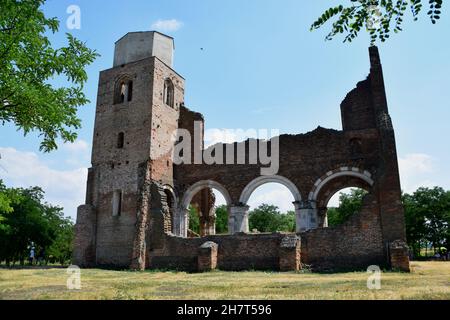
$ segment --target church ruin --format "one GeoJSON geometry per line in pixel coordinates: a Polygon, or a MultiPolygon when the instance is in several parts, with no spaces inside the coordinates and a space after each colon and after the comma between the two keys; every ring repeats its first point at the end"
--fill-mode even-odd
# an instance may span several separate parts
{"type": "MultiPolygon", "coordinates": [[[[409,271],[409,264],[394,132],[388,109],[379,54],[376,47],[370,47],[370,75],[349,93],[341,104],[342,130],[320,128],[305,134],[279,136],[279,169],[276,175],[261,175],[262,164],[173,164],[174,147],[173,132],[181,128],[193,133],[195,124],[199,122],[203,134],[204,117],[184,106],[184,79],[173,68],[174,39],[157,32],[131,32],[116,42],[113,68],[100,72],[92,154],[92,166],[89,170],[85,204],[78,207],[73,263],[82,267],[92,267],[144,269],[173,269],[190,271],[225,270],[299,270],[304,263],[315,270],[359,269],[374,265],[409,271]],[[262,184],[276,182],[288,187],[295,199],[296,233],[253,234],[248,231],[248,201],[253,191],[262,184]],[[361,211],[340,226],[327,227],[327,203],[335,193],[347,187],[358,187],[367,190],[361,211]],[[215,235],[214,188],[221,192],[227,201],[229,235],[215,235]],[[193,235],[188,229],[189,205],[195,206],[200,213],[201,235],[193,235]]],[[[191,152],[203,147],[203,137],[193,142],[191,152]]],[[[235,144],[235,149],[252,143],[252,139],[235,144]]]]}

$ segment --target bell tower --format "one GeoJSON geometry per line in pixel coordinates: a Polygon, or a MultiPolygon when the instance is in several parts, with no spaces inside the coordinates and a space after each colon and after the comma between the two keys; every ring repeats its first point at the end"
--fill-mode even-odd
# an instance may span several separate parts
{"type": "Polygon", "coordinates": [[[180,110],[184,100],[184,79],[173,68],[174,39],[155,31],[129,33],[116,42],[113,67],[100,73],[93,140],[91,166],[88,175],[86,203],[78,208],[74,255],[74,263],[80,266],[118,266],[129,267],[134,259],[142,260],[142,256],[136,257],[137,251],[142,251],[142,238],[149,223],[148,213],[151,209],[150,186],[155,183],[161,186],[173,187],[173,167],[171,153],[173,146],[172,136],[178,125],[180,110]]]}

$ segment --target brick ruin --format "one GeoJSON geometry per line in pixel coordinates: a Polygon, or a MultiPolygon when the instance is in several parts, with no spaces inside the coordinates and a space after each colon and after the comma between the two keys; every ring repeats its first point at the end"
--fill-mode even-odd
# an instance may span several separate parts
{"type": "MultiPolygon", "coordinates": [[[[172,153],[175,142],[171,135],[178,129],[185,129],[192,133],[198,122],[203,135],[204,117],[184,107],[184,78],[172,69],[174,39],[157,32],[133,32],[126,35],[116,43],[113,68],[100,72],[93,143],[92,166],[89,170],[85,205],[78,207],[73,263],[83,267],[128,268],[139,270],[149,268],[203,271],[218,268],[222,270],[298,270],[305,264],[316,270],[361,269],[373,265],[408,271],[409,265],[394,132],[388,110],[381,64],[377,47],[370,47],[370,75],[349,93],[341,104],[342,130],[320,128],[305,134],[279,136],[280,167],[277,175],[261,175],[262,164],[174,164],[172,153]],[[251,234],[248,229],[248,201],[253,191],[262,184],[276,182],[287,187],[294,195],[297,233],[251,234]],[[361,210],[340,226],[327,227],[327,203],[335,193],[347,187],[359,187],[368,191],[361,210]],[[215,235],[214,188],[221,192],[228,202],[229,235],[215,235]],[[201,235],[196,235],[188,230],[188,205],[194,205],[200,213],[201,235]]],[[[245,146],[247,160],[251,140],[234,144],[235,150],[245,146]]],[[[192,152],[197,148],[203,149],[203,136],[192,142],[192,152]]]]}

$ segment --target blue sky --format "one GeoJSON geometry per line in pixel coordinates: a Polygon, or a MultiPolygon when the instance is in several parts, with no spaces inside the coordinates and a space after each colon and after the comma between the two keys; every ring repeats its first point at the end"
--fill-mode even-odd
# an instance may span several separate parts
{"type": "MultiPolygon", "coordinates": [[[[90,157],[98,78],[99,71],[112,67],[114,42],[127,32],[157,29],[174,37],[176,46],[174,69],[186,78],[186,105],[205,115],[207,129],[279,129],[281,133],[305,133],[319,126],[341,129],[339,103],[358,81],[365,79],[369,71],[367,36],[362,36],[351,44],[343,44],[340,38],[330,42],[323,41],[328,29],[309,32],[309,26],[324,10],[332,5],[351,1],[245,0],[179,0],[81,1],[49,0],[45,6],[46,15],[58,17],[61,21],[60,34],[50,37],[56,45],[64,45],[64,32],[71,32],[102,55],[88,68],[89,80],[85,88],[91,103],[81,108],[79,114],[83,122],[78,141],[71,145],[62,145],[58,151],[47,154],[39,153],[39,138],[34,134],[25,138],[10,125],[0,126],[0,177],[10,186],[42,185],[47,192],[47,201],[65,206],[67,215],[75,217],[76,207],[84,201],[86,170],[90,165],[90,157]],[[81,30],[66,29],[67,9],[71,5],[78,5],[81,10],[81,30]]],[[[448,140],[450,136],[450,88],[449,84],[450,64],[450,47],[448,40],[450,25],[450,14],[444,6],[442,19],[433,26],[423,12],[418,22],[407,19],[402,33],[395,35],[385,44],[379,45],[384,71],[389,105],[396,132],[403,190],[410,192],[422,185],[431,186],[438,185],[450,190],[450,150],[448,140]]],[[[262,186],[250,200],[254,206],[269,198],[283,209],[291,209],[291,196],[284,187],[262,186]]]]}

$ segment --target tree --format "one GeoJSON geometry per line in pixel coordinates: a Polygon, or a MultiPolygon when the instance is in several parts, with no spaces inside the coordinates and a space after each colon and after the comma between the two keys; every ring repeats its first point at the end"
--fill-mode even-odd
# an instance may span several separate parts
{"type": "Polygon", "coordinates": [[[200,223],[199,214],[196,208],[192,206],[189,206],[189,229],[197,234],[200,234],[200,223]]]}
{"type": "Polygon", "coordinates": [[[63,265],[72,258],[72,245],[74,234],[74,223],[68,218],[64,218],[61,208],[53,207],[51,211],[55,213],[54,220],[56,232],[56,235],[52,244],[50,245],[46,254],[49,258],[53,259],[63,265]]]}
{"type": "Polygon", "coordinates": [[[408,244],[414,256],[420,256],[421,248],[426,245],[425,240],[427,231],[426,224],[426,219],[424,214],[419,210],[413,195],[403,194],[402,196],[402,200],[404,207],[405,213],[405,217],[406,235],[408,244]]]}
{"type": "Polygon", "coordinates": [[[449,228],[450,222],[450,192],[446,191],[439,187],[431,188],[420,188],[411,195],[404,195],[406,226],[407,237],[409,246],[413,249],[416,255],[420,255],[420,248],[430,244],[436,249],[443,247],[450,248],[449,237],[450,239],[450,232],[449,228]]]}
{"type": "Polygon", "coordinates": [[[64,263],[71,255],[71,245],[73,234],[73,224],[69,219],[64,217],[62,208],[53,206],[43,202],[44,197],[44,193],[41,188],[37,187],[22,189],[6,188],[2,195],[13,196],[8,201],[12,210],[8,210],[8,214],[0,208],[0,213],[4,217],[0,224],[0,261],[5,260],[8,264],[11,262],[19,261],[23,264],[26,257],[28,256],[30,243],[33,243],[38,255],[42,252],[50,251],[59,262],[64,263]]]}
{"type": "Polygon", "coordinates": [[[0,249],[0,255],[5,261],[17,260],[23,262],[27,254],[27,247],[33,242],[43,246],[48,245],[53,234],[45,220],[43,214],[43,207],[40,205],[43,198],[43,192],[39,187],[27,189],[17,189],[22,196],[18,202],[14,203],[12,213],[8,214],[2,222],[3,227],[0,230],[0,238],[5,245],[0,249]]]}
{"type": "Polygon", "coordinates": [[[279,223],[278,227],[279,231],[288,232],[295,232],[296,230],[296,223],[295,212],[293,211],[288,211],[288,212],[279,216],[279,223]]]}
{"type": "Polygon", "coordinates": [[[260,232],[284,232],[295,232],[295,212],[290,212],[286,214],[282,214],[276,206],[265,204],[260,205],[260,206],[249,213],[249,229],[252,230],[256,229],[260,232]]]}
{"type": "Polygon", "coordinates": [[[352,189],[350,194],[342,193],[339,199],[339,208],[329,208],[327,212],[328,220],[328,224],[330,227],[339,225],[345,222],[353,215],[361,210],[364,196],[367,194],[367,191],[360,189],[352,189]]]}
{"type": "Polygon", "coordinates": [[[219,234],[226,234],[228,231],[228,213],[227,206],[223,205],[216,208],[216,233],[219,234]]]}
{"type": "Polygon", "coordinates": [[[4,185],[2,180],[0,178],[0,222],[4,219],[3,215],[10,213],[14,210],[12,206],[15,202],[19,200],[19,194],[13,189],[9,189],[4,185]]]}
{"type": "Polygon", "coordinates": [[[311,26],[311,30],[319,29],[334,17],[338,17],[332,25],[331,32],[326,36],[326,40],[330,40],[339,34],[346,34],[344,38],[344,42],[350,42],[357,37],[360,32],[365,29],[369,32],[372,45],[378,38],[383,42],[390,38],[391,29],[396,33],[402,31],[404,15],[409,7],[414,21],[418,20],[419,14],[423,11],[424,3],[428,2],[429,10],[427,14],[434,25],[440,19],[442,4],[443,0],[351,0],[351,5],[345,6],[341,5],[330,8],[323,13],[311,26]]]}
{"type": "Polygon", "coordinates": [[[32,131],[37,131],[42,138],[40,150],[46,152],[57,149],[56,139],[60,138],[65,142],[74,142],[77,136],[76,130],[80,128],[81,122],[77,115],[77,108],[89,102],[82,90],[87,78],[86,67],[93,62],[98,55],[95,51],[90,49],[82,42],[67,33],[67,46],[57,49],[53,48],[47,34],[58,32],[59,22],[56,18],[46,18],[41,8],[46,0],[0,0],[0,122],[13,124],[23,131],[25,135],[32,131]],[[61,78],[68,86],[52,84],[54,78],[61,78]]]}

